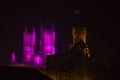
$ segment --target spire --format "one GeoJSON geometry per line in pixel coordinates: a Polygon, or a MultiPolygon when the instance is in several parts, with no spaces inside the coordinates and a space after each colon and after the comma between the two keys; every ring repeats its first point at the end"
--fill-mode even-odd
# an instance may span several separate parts
{"type": "Polygon", "coordinates": [[[28,33],[27,27],[26,26],[25,32],[28,33]]]}
{"type": "Polygon", "coordinates": [[[16,58],[14,52],[12,52],[12,56],[11,57],[12,63],[16,63],[16,58]]]}
{"type": "Polygon", "coordinates": [[[24,25],[24,32],[27,33],[28,33],[28,31],[26,25],[24,25]]]}
{"type": "Polygon", "coordinates": [[[47,32],[47,29],[45,24],[44,28],[44,32],[47,32]]]}
{"type": "Polygon", "coordinates": [[[80,12],[79,14],[79,8],[72,14],[79,16],[80,12]]]}
{"type": "Polygon", "coordinates": [[[32,32],[35,32],[35,29],[33,25],[32,32]]]}
{"type": "Polygon", "coordinates": [[[40,23],[40,31],[44,32],[43,31],[43,25],[41,21],[40,23]]]}
{"type": "Polygon", "coordinates": [[[55,32],[55,27],[53,22],[52,26],[51,30],[52,28],[52,32],[55,32]]]}
{"type": "Polygon", "coordinates": [[[75,9],[77,10],[73,12],[73,14],[75,17],[75,23],[76,21],[75,25],[76,27],[79,26],[80,27],[82,25],[80,17],[80,9],[78,8],[79,9],[75,9]]]}

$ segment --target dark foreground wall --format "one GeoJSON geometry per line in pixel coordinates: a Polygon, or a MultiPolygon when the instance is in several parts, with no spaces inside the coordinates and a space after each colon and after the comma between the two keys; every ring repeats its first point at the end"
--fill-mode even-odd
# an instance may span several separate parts
{"type": "Polygon", "coordinates": [[[4,66],[0,66],[0,80],[54,80],[52,79],[46,75],[45,75],[37,70],[33,68],[27,68],[13,67],[4,66]]]}
{"type": "Polygon", "coordinates": [[[47,64],[46,71],[45,71],[47,75],[51,77],[56,80],[120,80],[118,73],[118,71],[114,71],[106,66],[107,65],[104,65],[92,60],[92,58],[89,58],[83,55],[83,53],[78,52],[80,51],[75,50],[72,52],[73,51],[66,53],[52,56],[48,56],[47,58],[47,62],[46,62],[47,64]]]}

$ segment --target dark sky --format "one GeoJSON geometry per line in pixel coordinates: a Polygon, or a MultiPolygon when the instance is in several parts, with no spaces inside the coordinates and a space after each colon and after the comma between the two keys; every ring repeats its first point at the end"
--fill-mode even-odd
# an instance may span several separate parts
{"type": "Polygon", "coordinates": [[[39,2],[26,1],[17,2],[19,1],[14,2],[8,1],[10,2],[2,2],[0,8],[1,6],[0,17],[0,37],[1,35],[0,42],[0,64],[6,64],[10,61],[11,52],[14,50],[17,56],[22,56],[22,34],[24,26],[25,24],[30,30],[32,25],[34,25],[38,35],[39,31],[39,26],[40,22],[47,25],[47,26],[51,26],[49,25],[54,22],[55,23],[56,33],[56,51],[59,52],[68,49],[69,45],[72,41],[71,29],[76,21],[76,16],[72,14],[78,7],[80,10],[80,23],[87,27],[88,31],[87,42],[93,55],[97,61],[110,67],[115,68],[119,68],[119,46],[120,42],[119,35],[119,27],[120,25],[119,20],[119,16],[117,12],[118,11],[118,7],[117,3],[113,2],[95,1],[96,0],[92,1],[91,0],[87,1],[83,0],[84,1],[68,1],[70,2],[64,1],[59,1],[55,0],[45,1],[39,0],[39,2]]]}

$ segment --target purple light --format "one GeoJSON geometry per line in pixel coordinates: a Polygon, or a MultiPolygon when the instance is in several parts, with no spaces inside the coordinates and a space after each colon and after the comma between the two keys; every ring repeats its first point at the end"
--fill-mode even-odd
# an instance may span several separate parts
{"type": "Polygon", "coordinates": [[[29,59],[31,58],[31,55],[28,55],[26,56],[28,60],[29,59]]]}
{"type": "Polygon", "coordinates": [[[44,29],[42,24],[41,23],[40,30],[39,43],[39,51],[41,55],[45,55],[44,52],[44,29]]]}
{"type": "Polygon", "coordinates": [[[36,55],[34,59],[34,63],[37,65],[41,65],[39,64],[42,63],[42,60],[40,56],[38,55],[36,55]]]}
{"type": "Polygon", "coordinates": [[[42,23],[40,26],[40,30],[39,43],[39,49],[38,54],[40,55],[42,55],[37,58],[37,55],[34,61],[35,64],[38,63],[36,64],[41,63],[38,65],[42,68],[45,68],[46,66],[46,56],[44,48],[45,45],[44,44],[45,35],[44,37],[45,31],[44,32],[45,28],[44,29],[42,23]],[[39,61],[40,61],[40,62],[39,63],[39,61]]]}
{"type": "MultiPolygon", "coordinates": [[[[45,68],[46,66],[46,56],[49,55],[54,55],[55,53],[55,34],[54,23],[50,29],[45,28],[47,27],[45,25],[43,29],[43,25],[40,26],[40,30],[39,41],[39,51],[37,51],[37,56],[35,53],[35,44],[36,36],[35,38],[36,33],[34,27],[32,31],[33,32],[28,33],[27,28],[26,31],[23,32],[23,60],[22,58],[23,63],[31,64],[32,63],[36,65],[38,65],[42,68],[45,68]]],[[[13,51],[12,56],[12,63],[15,63],[16,61],[15,55],[13,51]]]]}
{"type": "Polygon", "coordinates": [[[14,52],[12,52],[12,63],[16,63],[16,58],[14,52]]]}
{"type": "Polygon", "coordinates": [[[44,48],[46,55],[54,55],[55,53],[55,33],[54,26],[51,26],[53,27],[49,30],[46,30],[44,36],[45,34],[44,43],[44,48]]]}
{"type": "Polygon", "coordinates": [[[33,27],[33,31],[30,33],[27,32],[27,30],[26,28],[26,32],[23,33],[24,38],[23,42],[24,42],[23,46],[24,44],[23,57],[23,62],[27,62],[27,63],[31,62],[33,57],[35,53],[34,54],[35,50],[35,31],[33,27]]]}
{"type": "Polygon", "coordinates": [[[51,46],[47,46],[46,49],[47,51],[51,51],[52,47],[51,46]]]}
{"type": "Polygon", "coordinates": [[[55,33],[54,24],[51,29],[48,30],[45,25],[43,29],[43,25],[41,23],[40,27],[40,31],[39,42],[39,49],[38,54],[42,55],[38,57],[41,57],[37,59],[35,57],[34,62],[35,64],[38,63],[36,64],[40,63],[41,67],[44,68],[46,67],[46,55],[54,55],[55,53],[55,33]]]}

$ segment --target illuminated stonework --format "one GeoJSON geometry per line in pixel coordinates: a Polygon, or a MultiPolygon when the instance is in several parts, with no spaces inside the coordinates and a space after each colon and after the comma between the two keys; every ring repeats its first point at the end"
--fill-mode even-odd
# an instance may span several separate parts
{"type": "Polygon", "coordinates": [[[54,25],[52,25],[52,29],[48,30],[45,29],[45,31],[44,36],[45,34],[44,43],[44,48],[46,55],[54,55],[55,53],[55,36],[54,25]]]}
{"type": "Polygon", "coordinates": [[[72,31],[73,41],[73,45],[77,43],[78,42],[80,42],[80,40],[83,40],[86,45],[86,40],[87,32],[87,28],[85,27],[80,28],[78,27],[79,28],[73,27],[72,31]]]}
{"type": "MultiPolygon", "coordinates": [[[[28,32],[26,28],[25,32],[23,32],[23,55],[22,62],[26,64],[32,64],[34,66],[38,66],[42,68],[45,68],[46,66],[46,56],[49,55],[54,55],[55,53],[55,33],[54,24],[52,25],[50,29],[47,29],[45,25],[44,27],[41,23],[40,28],[39,43],[39,51],[38,49],[37,53],[35,53],[35,49],[36,37],[36,33],[34,28],[33,27],[32,32],[28,32]]],[[[15,55],[16,54],[12,53],[12,62],[15,62],[15,55]]]]}
{"type": "Polygon", "coordinates": [[[12,57],[11,55],[12,63],[16,63],[16,58],[14,52],[12,52],[12,57]]]}
{"type": "Polygon", "coordinates": [[[23,62],[31,63],[34,55],[35,55],[35,37],[36,33],[33,27],[33,31],[30,33],[29,34],[26,29],[26,32],[23,33],[23,62]]]}
{"type": "Polygon", "coordinates": [[[79,44],[80,44],[80,49],[81,47],[84,54],[85,55],[90,58],[90,55],[88,45],[86,43],[87,32],[87,28],[85,27],[73,27],[72,29],[72,33],[73,41],[71,45],[70,43],[70,50],[74,45],[79,44]]]}
{"type": "Polygon", "coordinates": [[[42,58],[38,55],[37,54],[34,58],[34,61],[35,65],[40,65],[42,62],[42,58]]]}
{"type": "Polygon", "coordinates": [[[46,56],[49,55],[54,55],[55,53],[55,31],[54,26],[53,24],[51,29],[47,29],[45,25],[44,28],[42,24],[41,23],[40,30],[39,43],[39,51],[38,52],[40,55],[41,56],[43,65],[41,65],[45,67],[44,68],[46,67],[46,56]]]}

